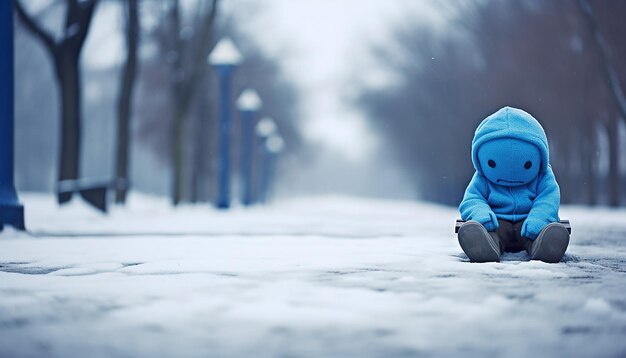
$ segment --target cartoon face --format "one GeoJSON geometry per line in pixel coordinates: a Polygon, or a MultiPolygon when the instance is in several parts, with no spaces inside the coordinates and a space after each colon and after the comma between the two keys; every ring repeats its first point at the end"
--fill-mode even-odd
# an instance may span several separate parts
{"type": "Polygon", "coordinates": [[[541,164],[541,155],[539,149],[534,145],[528,142],[511,138],[499,138],[488,141],[481,145],[478,151],[478,157],[483,173],[488,180],[494,183],[505,186],[516,186],[526,184],[537,177],[541,164]]]}

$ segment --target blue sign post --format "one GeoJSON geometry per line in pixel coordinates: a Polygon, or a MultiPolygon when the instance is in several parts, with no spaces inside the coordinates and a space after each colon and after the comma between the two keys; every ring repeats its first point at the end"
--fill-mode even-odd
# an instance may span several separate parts
{"type": "Polygon", "coordinates": [[[241,55],[231,40],[226,38],[219,41],[209,56],[208,61],[211,65],[215,67],[219,75],[220,91],[221,98],[220,103],[219,140],[220,143],[219,148],[220,153],[219,168],[219,184],[218,196],[216,206],[221,209],[228,209],[230,206],[230,155],[231,117],[230,111],[231,99],[231,84],[232,74],[241,61],[241,55]]]}
{"type": "Polygon", "coordinates": [[[14,185],[14,103],[13,86],[14,82],[13,29],[13,1],[0,1],[0,230],[6,225],[10,225],[20,230],[25,230],[23,206],[19,202],[14,185]]]}
{"type": "Polygon", "coordinates": [[[252,194],[252,168],[253,144],[254,138],[253,136],[255,115],[262,106],[262,102],[257,92],[252,89],[246,89],[239,97],[237,101],[237,107],[241,114],[241,144],[240,165],[241,169],[240,173],[241,181],[241,203],[245,206],[249,206],[253,203],[252,194]]]}

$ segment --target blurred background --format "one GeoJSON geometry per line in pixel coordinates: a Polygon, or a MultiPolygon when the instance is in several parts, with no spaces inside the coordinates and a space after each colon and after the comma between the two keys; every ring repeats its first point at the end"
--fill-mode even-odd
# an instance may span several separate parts
{"type": "MultiPolygon", "coordinates": [[[[626,204],[626,41],[626,1],[530,0],[482,1],[271,0],[15,0],[15,40],[16,186],[21,191],[55,192],[58,180],[121,178],[134,191],[170,197],[172,203],[215,203],[219,194],[221,105],[220,72],[207,61],[219,40],[230,39],[242,57],[234,69],[228,104],[231,108],[230,157],[233,202],[238,200],[245,172],[242,160],[244,112],[237,110],[237,99],[246,88],[254,89],[263,103],[251,119],[255,125],[265,116],[273,119],[280,145],[267,145],[267,136],[252,136],[251,182],[254,197],[336,194],[429,201],[457,206],[473,172],[470,154],[473,131],[483,118],[506,105],[522,108],[536,117],[546,129],[551,147],[551,163],[561,187],[563,203],[618,206],[626,204]]],[[[120,188],[116,200],[123,204],[126,190],[120,188]]]]}

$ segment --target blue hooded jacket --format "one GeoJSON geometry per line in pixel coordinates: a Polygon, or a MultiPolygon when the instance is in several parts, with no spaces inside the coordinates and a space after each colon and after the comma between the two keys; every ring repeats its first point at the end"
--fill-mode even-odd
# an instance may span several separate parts
{"type": "Polygon", "coordinates": [[[558,213],[560,202],[559,187],[549,163],[549,151],[547,137],[540,123],[524,110],[508,107],[504,107],[484,120],[477,128],[472,143],[472,161],[476,171],[467,188],[459,209],[463,220],[474,220],[483,224],[488,231],[495,231],[498,227],[498,218],[513,222],[524,220],[521,235],[534,240],[548,223],[559,221],[558,213]]]}

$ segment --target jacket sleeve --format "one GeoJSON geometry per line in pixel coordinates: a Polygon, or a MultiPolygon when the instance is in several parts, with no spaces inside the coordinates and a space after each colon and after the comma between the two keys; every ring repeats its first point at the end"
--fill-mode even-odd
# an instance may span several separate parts
{"type": "Polygon", "coordinates": [[[559,221],[558,213],[560,204],[560,190],[552,169],[549,165],[547,170],[539,180],[537,188],[537,195],[534,201],[531,209],[527,217],[523,230],[522,235],[531,238],[535,238],[546,225],[550,223],[559,221]]]}
{"type": "Polygon", "coordinates": [[[476,171],[465,192],[464,197],[459,206],[459,210],[463,221],[474,220],[486,226],[490,226],[488,229],[496,230],[498,224],[496,217],[487,201],[490,191],[486,179],[476,171]]]}

